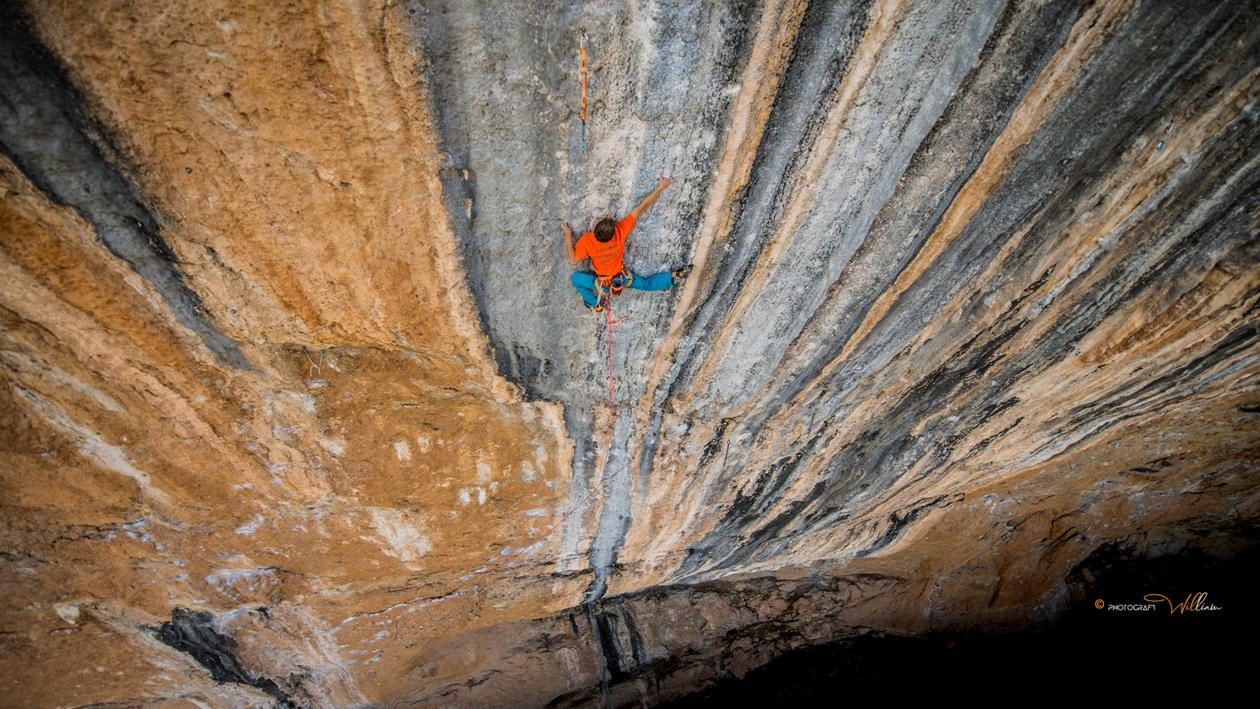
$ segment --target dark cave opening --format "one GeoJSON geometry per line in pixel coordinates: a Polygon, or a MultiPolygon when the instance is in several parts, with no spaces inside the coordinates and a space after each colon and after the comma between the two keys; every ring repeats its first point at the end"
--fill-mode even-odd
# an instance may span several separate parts
{"type": "Polygon", "coordinates": [[[1252,569],[1260,557],[1254,535],[1240,554],[1224,559],[1196,551],[1141,558],[1121,544],[1104,545],[1074,569],[1066,580],[1070,599],[1067,610],[1051,623],[1017,632],[978,630],[905,637],[875,633],[844,641],[793,650],[740,678],[729,678],[712,687],[663,705],[675,709],[706,706],[828,706],[859,692],[966,697],[980,692],[991,701],[1027,696],[1032,689],[1068,702],[1101,698],[1100,691],[1120,693],[1127,697],[1158,697],[1169,691],[1192,692],[1203,698],[1242,688],[1254,663],[1247,644],[1258,628],[1252,569]],[[1148,600],[1155,593],[1169,600],[1148,600]]]}

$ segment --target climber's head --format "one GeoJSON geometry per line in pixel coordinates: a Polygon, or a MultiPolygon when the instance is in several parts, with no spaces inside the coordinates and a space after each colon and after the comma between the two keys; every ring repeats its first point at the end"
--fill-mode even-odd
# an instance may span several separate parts
{"type": "Polygon", "coordinates": [[[604,243],[611,241],[615,235],[616,223],[611,217],[605,216],[598,221],[595,226],[594,231],[597,240],[604,243]]]}

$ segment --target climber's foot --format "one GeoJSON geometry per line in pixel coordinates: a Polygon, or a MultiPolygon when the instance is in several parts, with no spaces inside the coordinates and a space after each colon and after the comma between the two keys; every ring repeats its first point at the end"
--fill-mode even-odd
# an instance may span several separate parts
{"type": "Polygon", "coordinates": [[[675,269],[671,272],[673,280],[676,282],[683,280],[689,275],[692,269],[692,264],[688,264],[675,269]]]}

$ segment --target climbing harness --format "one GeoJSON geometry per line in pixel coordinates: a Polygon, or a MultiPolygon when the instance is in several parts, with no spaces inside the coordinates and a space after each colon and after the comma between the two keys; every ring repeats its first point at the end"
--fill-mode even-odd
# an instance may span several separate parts
{"type": "Polygon", "coordinates": [[[586,130],[588,117],[587,96],[588,79],[586,41],[586,34],[583,29],[580,33],[580,43],[579,60],[580,108],[579,115],[581,122],[581,146],[584,151],[587,147],[586,130]]]}
{"type": "Polygon", "coordinates": [[[633,274],[627,270],[626,270],[612,276],[596,276],[597,294],[601,292],[600,287],[603,287],[610,296],[619,296],[633,281],[633,274]]]}

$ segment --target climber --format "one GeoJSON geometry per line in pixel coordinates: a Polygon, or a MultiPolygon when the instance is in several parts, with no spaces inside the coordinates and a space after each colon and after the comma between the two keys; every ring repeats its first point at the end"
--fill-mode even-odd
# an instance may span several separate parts
{"type": "Polygon", "coordinates": [[[601,312],[607,305],[609,295],[618,295],[625,287],[647,291],[667,290],[690,273],[691,266],[687,265],[668,271],[646,276],[642,276],[627,269],[623,260],[625,244],[628,236],[640,217],[672,183],[672,179],[662,174],[655,189],[650,193],[621,220],[616,222],[609,214],[600,218],[592,231],[585,232],[575,243],[573,231],[568,223],[562,223],[568,259],[575,266],[584,259],[589,258],[594,272],[576,271],[571,275],[571,281],[581,296],[585,305],[595,312],[601,312]]]}

